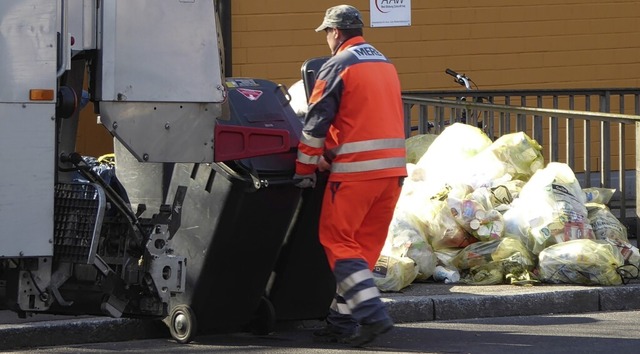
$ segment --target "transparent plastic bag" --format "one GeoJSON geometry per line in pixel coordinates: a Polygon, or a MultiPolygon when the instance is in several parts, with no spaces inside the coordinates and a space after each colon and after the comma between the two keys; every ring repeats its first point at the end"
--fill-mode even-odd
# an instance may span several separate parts
{"type": "Polygon", "coordinates": [[[443,266],[447,268],[455,268],[452,263],[456,255],[463,250],[460,248],[442,248],[434,251],[438,264],[443,266]]]}
{"type": "Polygon", "coordinates": [[[515,285],[524,285],[540,282],[531,271],[524,264],[528,263],[528,260],[523,260],[523,254],[516,253],[503,259],[492,261],[483,265],[478,266],[471,268],[466,276],[461,281],[467,284],[478,285],[493,285],[509,283],[515,285]]]}
{"type": "Polygon", "coordinates": [[[446,202],[436,199],[432,199],[429,204],[429,208],[423,220],[426,225],[426,234],[429,241],[434,250],[445,248],[462,248],[479,241],[468,233],[456,221],[451,211],[446,202]]]}
{"type": "Polygon", "coordinates": [[[511,258],[513,260],[517,260],[525,270],[534,270],[536,263],[534,255],[530,252],[520,240],[511,238],[502,238],[496,250],[492,254],[492,260],[498,261],[511,258]]]}
{"type": "Polygon", "coordinates": [[[493,208],[491,200],[493,195],[490,189],[484,187],[480,187],[461,198],[452,191],[447,199],[447,204],[454,218],[463,229],[476,238],[481,241],[487,241],[501,238],[504,231],[504,221],[501,213],[493,208]]]}
{"type": "Polygon", "coordinates": [[[437,135],[433,134],[420,134],[409,137],[405,140],[406,152],[406,159],[407,163],[416,164],[420,159],[424,155],[435,139],[436,139],[437,135]]]}
{"type": "Polygon", "coordinates": [[[427,183],[423,186],[427,191],[427,198],[439,193],[447,185],[459,183],[463,183],[469,174],[469,163],[470,159],[489,146],[492,142],[487,135],[478,128],[470,125],[459,123],[454,123],[442,131],[435,139],[424,154],[416,164],[425,171],[425,176],[424,181],[427,183]]]}
{"type": "Polygon", "coordinates": [[[505,163],[505,172],[513,177],[513,179],[528,181],[535,172],[544,167],[544,159],[542,155],[542,146],[523,132],[517,132],[504,135],[495,140],[489,148],[497,158],[505,163]]]}
{"type": "Polygon", "coordinates": [[[461,270],[469,270],[464,276],[462,281],[469,284],[485,285],[505,283],[507,278],[512,282],[532,279],[530,272],[535,268],[535,261],[534,257],[528,249],[517,239],[503,238],[504,239],[476,243],[467,247],[456,255],[452,261],[453,266],[461,270]]]}
{"type": "Polygon", "coordinates": [[[585,196],[573,172],[568,165],[563,163],[551,162],[543,169],[537,171],[534,175],[523,187],[518,198],[514,200],[509,210],[504,213],[505,224],[505,234],[521,238],[522,242],[535,254],[539,254],[545,248],[556,243],[577,239],[595,239],[585,204],[585,196]]]}
{"type": "Polygon", "coordinates": [[[442,195],[435,196],[429,193],[426,187],[427,183],[423,181],[413,181],[403,186],[401,195],[396,205],[396,214],[410,215],[415,221],[423,225],[423,232],[429,245],[435,250],[440,248],[455,247],[464,247],[469,244],[477,241],[460,226],[456,222],[446,206],[446,195],[450,189],[446,188],[440,191],[442,195]]]}
{"type": "Polygon", "coordinates": [[[403,209],[397,208],[391,221],[387,238],[381,254],[398,258],[405,257],[411,258],[416,264],[418,272],[415,280],[425,280],[432,276],[437,263],[437,259],[431,246],[427,241],[425,233],[425,225],[417,219],[414,215],[403,209]]]}
{"type": "Polygon", "coordinates": [[[373,272],[375,285],[378,287],[380,291],[387,292],[399,291],[408,286],[414,281],[418,273],[418,269],[416,264],[411,258],[405,257],[383,256],[385,255],[379,257],[373,272]]]}
{"type": "Polygon", "coordinates": [[[594,187],[584,188],[583,190],[585,194],[585,198],[587,203],[591,203],[608,204],[613,196],[616,190],[615,189],[594,187]]]}
{"type": "Polygon", "coordinates": [[[478,285],[488,285],[509,283],[514,284],[529,284],[537,281],[532,272],[536,265],[533,254],[517,239],[509,238],[502,238],[491,253],[490,261],[488,257],[483,257],[487,262],[470,268],[469,271],[462,280],[464,283],[478,285]]]}
{"type": "Polygon", "coordinates": [[[577,239],[553,245],[545,249],[539,254],[538,270],[541,281],[552,283],[564,283],[588,285],[620,285],[623,280],[617,270],[624,265],[624,259],[619,249],[604,241],[596,241],[588,239],[577,239]]]}
{"type": "Polygon", "coordinates": [[[637,247],[630,243],[626,241],[618,240],[620,239],[605,238],[604,240],[618,249],[622,255],[626,264],[632,265],[636,267],[640,267],[640,251],[637,247]]]}
{"type": "Polygon", "coordinates": [[[620,240],[626,242],[628,242],[627,228],[615,216],[606,205],[597,203],[587,203],[586,205],[588,212],[588,217],[596,239],[603,240],[608,238],[620,240]]]}
{"type": "Polygon", "coordinates": [[[511,180],[518,180],[527,181],[536,171],[544,166],[544,160],[541,153],[542,147],[534,140],[530,138],[523,132],[505,134],[499,138],[488,147],[471,158],[467,164],[467,172],[461,182],[469,184],[475,188],[484,187],[492,187],[511,180]]]}
{"type": "Polygon", "coordinates": [[[493,208],[503,213],[507,211],[510,207],[512,202],[519,197],[520,192],[525,184],[525,181],[517,180],[513,180],[509,181],[505,181],[498,183],[494,184],[494,186],[490,188],[491,195],[490,200],[493,208]]]}
{"type": "Polygon", "coordinates": [[[493,260],[492,256],[493,252],[497,249],[501,241],[502,240],[490,240],[492,241],[479,242],[469,245],[459,252],[452,260],[451,264],[459,270],[465,270],[477,266],[483,265],[492,261],[493,260]]]}

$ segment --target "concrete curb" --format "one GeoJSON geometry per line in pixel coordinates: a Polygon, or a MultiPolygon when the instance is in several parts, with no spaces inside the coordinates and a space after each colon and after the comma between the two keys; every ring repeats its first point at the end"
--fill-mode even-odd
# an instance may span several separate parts
{"type": "MultiPolygon", "coordinates": [[[[566,313],[583,313],[603,311],[623,311],[640,309],[640,282],[612,287],[575,286],[571,285],[543,285],[527,287],[505,285],[485,286],[449,285],[438,283],[416,284],[401,293],[383,293],[383,300],[387,306],[390,314],[396,323],[407,323],[440,320],[455,320],[488,317],[521,316],[566,313]]],[[[0,350],[97,342],[155,338],[170,338],[168,329],[162,321],[156,320],[101,318],[90,317],[66,319],[49,319],[45,316],[45,320],[17,323],[0,324],[0,350]]],[[[302,328],[318,326],[321,321],[315,320],[283,324],[284,328],[291,326],[302,328]]]]}
{"type": "MultiPolygon", "coordinates": [[[[426,295],[399,295],[391,294],[383,298],[387,305],[390,313],[396,323],[404,323],[424,321],[468,319],[472,318],[537,315],[565,313],[585,313],[603,311],[623,311],[640,309],[640,284],[634,283],[625,285],[606,287],[587,286],[543,285],[527,288],[505,285],[501,285],[485,287],[461,286],[455,291],[445,294],[440,291],[431,289],[434,294],[426,295]]],[[[443,286],[437,283],[430,286],[443,286]]]]}
{"type": "Polygon", "coordinates": [[[450,296],[445,298],[440,297],[428,298],[411,298],[392,299],[387,302],[391,315],[396,323],[402,323],[422,321],[449,320],[489,317],[499,317],[519,315],[523,316],[556,313],[575,313],[599,311],[599,297],[597,291],[591,290],[582,292],[543,293],[506,296],[498,295],[475,296],[465,295],[450,296]]]}
{"type": "Polygon", "coordinates": [[[147,320],[116,318],[89,318],[45,321],[41,321],[13,324],[0,324],[0,350],[17,349],[31,347],[39,347],[113,341],[121,341],[137,339],[169,337],[169,332],[166,326],[159,320],[147,320]]]}

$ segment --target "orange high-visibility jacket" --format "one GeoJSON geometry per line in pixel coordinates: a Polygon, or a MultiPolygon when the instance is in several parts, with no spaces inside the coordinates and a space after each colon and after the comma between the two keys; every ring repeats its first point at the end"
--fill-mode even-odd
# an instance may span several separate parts
{"type": "Polygon", "coordinates": [[[387,177],[406,176],[406,158],[403,113],[400,82],[394,65],[381,53],[365,41],[363,37],[358,36],[345,41],[334,56],[327,61],[318,72],[298,149],[298,158],[296,162],[296,174],[303,175],[314,173],[319,159],[324,155],[332,164],[329,181],[360,181],[387,177]]]}

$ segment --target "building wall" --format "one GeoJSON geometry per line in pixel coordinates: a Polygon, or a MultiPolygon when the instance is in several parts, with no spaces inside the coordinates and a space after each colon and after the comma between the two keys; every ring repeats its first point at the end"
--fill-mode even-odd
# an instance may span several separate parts
{"type": "MultiPolygon", "coordinates": [[[[506,0],[412,0],[412,23],[410,27],[386,28],[369,28],[369,0],[353,0],[349,3],[359,8],[365,20],[365,38],[392,59],[397,66],[404,90],[454,89],[459,87],[443,72],[447,68],[451,68],[472,78],[480,88],[562,88],[585,87],[640,87],[640,1],[622,0],[532,0],[525,2],[506,0]]],[[[313,1],[287,0],[232,0],[233,75],[266,78],[288,85],[299,79],[300,66],[306,58],[329,54],[324,34],[313,31],[321,23],[325,9],[344,2],[323,0],[313,1]]]]}
{"type": "MultiPolygon", "coordinates": [[[[640,1],[622,0],[532,0],[525,2],[509,0],[412,0],[412,23],[411,27],[369,28],[369,0],[351,0],[349,4],[360,8],[365,21],[365,38],[389,57],[396,65],[400,75],[403,90],[436,90],[461,88],[443,71],[450,68],[467,75],[482,89],[537,88],[640,87],[640,1]]],[[[300,79],[300,67],[307,58],[330,55],[324,33],[313,32],[321,22],[326,8],[345,2],[324,0],[309,1],[293,0],[232,0],[232,47],[233,76],[265,78],[289,86],[300,79]]],[[[84,109],[77,148],[82,153],[95,156],[112,151],[109,135],[103,127],[94,125],[95,118],[90,109],[84,109]]]]}

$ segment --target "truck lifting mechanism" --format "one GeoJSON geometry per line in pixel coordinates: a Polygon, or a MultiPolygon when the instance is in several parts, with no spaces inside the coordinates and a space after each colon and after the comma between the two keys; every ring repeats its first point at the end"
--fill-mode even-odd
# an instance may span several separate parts
{"type": "Polygon", "coordinates": [[[248,330],[262,334],[272,332],[277,319],[321,318],[330,303],[336,286],[315,235],[322,189],[302,191],[294,186],[292,178],[301,123],[289,105],[290,97],[285,87],[262,79],[223,77],[221,61],[222,44],[215,0],[6,0],[0,2],[0,186],[0,306],[23,316],[45,313],[146,318],[164,320],[175,340],[186,344],[201,330],[248,330]],[[100,122],[114,138],[115,168],[80,155],[75,148],[82,91],[88,93],[100,122]],[[313,281],[307,280],[302,271],[315,273],[313,281]],[[292,288],[308,290],[309,295],[293,292],[292,288]]]}

